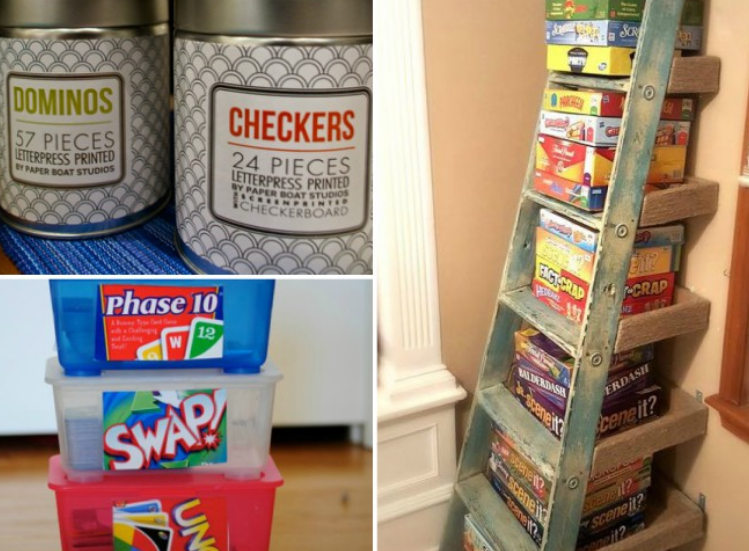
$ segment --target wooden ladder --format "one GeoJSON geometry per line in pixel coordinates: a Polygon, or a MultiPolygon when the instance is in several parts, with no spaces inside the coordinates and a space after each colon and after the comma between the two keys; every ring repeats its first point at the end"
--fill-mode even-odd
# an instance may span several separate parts
{"type": "MultiPolygon", "coordinates": [[[[541,551],[575,551],[589,476],[698,437],[706,431],[707,409],[699,400],[676,388],[664,389],[666,410],[658,419],[596,443],[596,431],[612,354],[707,327],[710,303],[684,289],[677,289],[674,306],[619,320],[637,226],[655,225],[716,212],[718,184],[692,178],[682,186],[643,195],[663,102],[666,93],[717,93],[720,60],[707,57],[674,57],[674,40],[685,0],[650,0],[647,4],[631,77],[624,79],[550,73],[547,85],[627,92],[622,128],[604,212],[593,215],[533,191],[535,152],[531,156],[497,305],[497,309],[480,373],[440,551],[457,551],[462,548],[464,516],[468,513],[497,551],[535,551],[539,548],[509,510],[485,476],[493,424],[511,438],[517,448],[552,483],[541,551]],[[541,208],[547,208],[601,233],[583,325],[577,325],[536,300],[530,288],[534,267],[535,232],[541,208]],[[511,370],[514,351],[513,335],[525,322],[538,329],[575,358],[563,437],[560,442],[520,405],[505,385],[511,370]]],[[[705,517],[699,507],[672,487],[663,485],[650,491],[647,529],[608,547],[612,551],[655,551],[672,549],[702,536],[705,517]]]]}

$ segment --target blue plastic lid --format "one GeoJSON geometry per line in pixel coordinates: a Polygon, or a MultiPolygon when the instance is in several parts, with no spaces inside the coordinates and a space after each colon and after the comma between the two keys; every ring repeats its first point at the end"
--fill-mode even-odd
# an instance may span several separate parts
{"type": "Polygon", "coordinates": [[[97,376],[104,370],[137,370],[221,368],[228,373],[257,373],[266,360],[275,280],[242,280],[232,279],[99,280],[54,280],[50,282],[59,359],[67,376],[97,376]]]}

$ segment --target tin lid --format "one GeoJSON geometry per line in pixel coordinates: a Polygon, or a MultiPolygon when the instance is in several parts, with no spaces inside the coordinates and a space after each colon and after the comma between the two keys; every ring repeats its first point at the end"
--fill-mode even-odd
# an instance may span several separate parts
{"type": "Polygon", "coordinates": [[[0,27],[15,28],[111,28],[146,26],[169,22],[168,0],[0,0],[0,27]]]}
{"type": "Polygon", "coordinates": [[[373,0],[176,0],[175,23],[178,30],[187,32],[236,36],[328,38],[372,35],[373,0]]]}

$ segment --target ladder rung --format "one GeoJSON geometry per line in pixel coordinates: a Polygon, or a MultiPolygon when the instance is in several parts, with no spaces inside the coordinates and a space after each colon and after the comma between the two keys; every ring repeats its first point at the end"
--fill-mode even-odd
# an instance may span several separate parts
{"type": "Polygon", "coordinates": [[[500,384],[492,388],[480,391],[478,398],[480,404],[489,416],[513,442],[520,452],[534,463],[545,477],[550,480],[555,479],[555,470],[559,458],[560,442],[547,430],[524,408],[504,385],[500,384]]]}
{"type": "Polygon", "coordinates": [[[605,77],[583,76],[552,71],[549,75],[549,80],[557,84],[581,88],[590,88],[618,92],[628,92],[631,86],[631,82],[630,78],[619,78],[605,77]]]}
{"type": "Polygon", "coordinates": [[[596,231],[600,231],[602,227],[602,218],[600,213],[590,213],[577,208],[574,206],[557,200],[542,194],[534,190],[529,190],[524,193],[528,199],[542,206],[550,209],[576,222],[596,231]]]}
{"type": "Polygon", "coordinates": [[[503,294],[500,298],[501,302],[511,309],[531,325],[540,330],[573,357],[577,357],[577,344],[579,339],[581,328],[572,321],[557,313],[534,297],[532,291],[528,286],[519,290],[503,294]]]}
{"type": "Polygon", "coordinates": [[[478,474],[457,484],[456,489],[472,517],[496,547],[496,551],[538,551],[538,547],[502,501],[500,497],[483,474],[478,474]]]}

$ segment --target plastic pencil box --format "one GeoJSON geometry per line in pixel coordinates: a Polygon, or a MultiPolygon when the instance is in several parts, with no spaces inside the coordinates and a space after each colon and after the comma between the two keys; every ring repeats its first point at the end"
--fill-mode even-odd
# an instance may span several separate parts
{"type": "Polygon", "coordinates": [[[73,482],[65,475],[59,455],[50,459],[48,486],[55,491],[62,551],[115,551],[126,550],[161,551],[188,551],[199,549],[229,551],[269,551],[275,491],[284,483],[272,459],[264,466],[262,478],[252,481],[231,481],[214,474],[158,476],[143,478],[131,475],[85,484],[73,482]]]}
{"type": "Polygon", "coordinates": [[[66,377],[55,357],[47,363],[46,382],[53,386],[62,461],[62,466],[70,478],[77,481],[88,481],[138,472],[145,476],[173,471],[202,472],[217,472],[235,479],[258,478],[269,456],[275,386],[282,376],[271,362],[267,362],[258,374],[226,374],[221,369],[105,372],[99,377],[66,377]]]}
{"type": "Polygon", "coordinates": [[[133,370],[221,368],[228,373],[257,373],[266,360],[275,281],[269,280],[227,280],[182,279],[178,280],[134,281],[102,280],[51,280],[51,291],[58,351],[60,362],[68,376],[97,376],[104,370],[133,370]]]}

